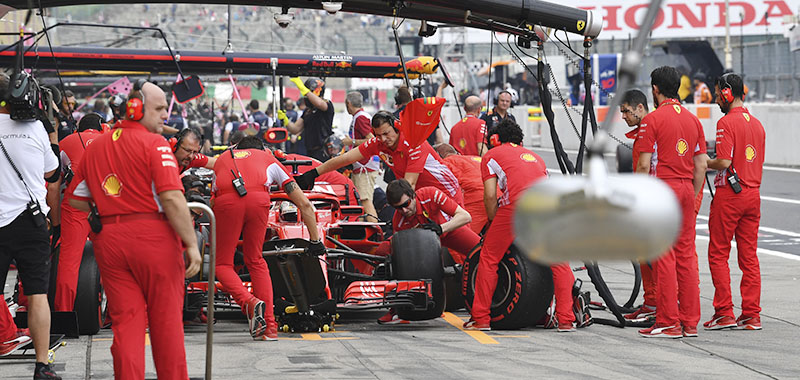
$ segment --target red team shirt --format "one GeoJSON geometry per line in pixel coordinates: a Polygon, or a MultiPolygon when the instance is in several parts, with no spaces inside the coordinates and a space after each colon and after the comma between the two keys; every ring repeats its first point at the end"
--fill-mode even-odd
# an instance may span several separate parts
{"type": "Polygon", "coordinates": [[[268,192],[270,184],[276,184],[282,188],[293,179],[286,169],[270,152],[257,149],[235,149],[226,151],[218,157],[214,167],[215,177],[212,188],[216,196],[228,194],[238,194],[233,186],[234,172],[240,173],[245,183],[245,188],[249,191],[255,191],[268,192]],[[233,156],[236,160],[234,166],[233,156]]]}
{"type": "MultiPolygon", "coordinates": [[[[764,160],[765,138],[765,131],[760,121],[752,116],[745,107],[738,107],[732,109],[717,122],[716,148],[717,158],[731,160],[734,169],[738,175],[742,185],[750,187],[760,187],[764,160]]],[[[718,173],[715,179],[715,186],[727,186],[727,169],[718,173]]]]}
{"type": "Polygon", "coordinates": [[[459,204],[463,204],[463,198],[458,181],[451,171],[443,162],[427,141],[423,142],[419,147],[413,148],[400,133],[397,149],[393,151],[374,137],[359,146],[360,153],[365,157],[377,155],[389,166],[398,179],[403,178],[407,172],[420,174],[415,188],[420,188],[432,186],[445,192],[459,204]]]}
{"type": "Polygon", "coordinates": [[[171,148],[162,136],[150,132],[138,122],[125,120],[120,127],[98,137],[87,146],[86,153],[92,155],[93,160],[80,160],[74,179],[76,186],[72,197],[86,201],[93,200],[101,216],[107,216],[164,212],[157,197],[159,193],[170,190],[184,191],[178,173],[178,166],[171,148]]]}
{"type": "Polygon", "coordinates": [[[692,180],[694,176],[694,156],[706,153],[706,143],[701,123],[692,113],[683,107],[675,99],[668,99],[660,104],[658,108],[644,117],[641,121],[637,139],[642,142],[641,147],[641,152],[652,153],[650,174],[662,179],[685,179],[692,180]]]}
{"type": "Polygon", "coordinates": [[[479,156],[477,144],[483,142],[485,138],[486,128],[486,121],[472,115],[468,115],[453,126],[451,132],[449,142],[460,154],[464,155],[479,156]]]}
{"type": "Polygon", "coordinates": [[[425,187],[417,190],[415,199],[416,205],[416,214],[410,218],[406,218],[402,212],[396,211],[393,218],[393,225],[394,231],[404,230],[414,228],[422,224],[431,223],[428,219],[440,225],[448,221],[457,210],[458,204],[439,189],[432,187],[425,187]]]}
{"type": "MultiPolygon", "coordinates": [[[[341,197],[343,193],[341,193],[335,188],[326,188],[325,185],[347,185],[348,190],[348,203],[352,206],[359,205],[359,199],[355,185],[350,179],[339,172],[335,170],[324,174],[319,175],[315,180],[315,187],[313,190],[317,190],[341,197]]],[[[298,166],[298,174],[302,174],[321,165],[321,161],[306,156],[295,154],[285,154],[286,160],[311,160],[312,166],[298,166]]],[[[287,170],[291,170],[289,167],[287,170]]]]}
{"type": "Polygon", "coordinates": [[[190,163],[188,167],[181,167],[180,169],[180,173],[182,173],[187,170],[191,168],[195,168],[204,167],[208,164],[209,158],[205,155],[201,153],[196,153],[194,157],[190,163]]]}
{"type": "MultiPolygon", "coordinates": [[[[62,173],[66,174],[69,169],[73,170],[73,176],[86,150],[86,146],[92,143],[94,139],[102,135],[102,132],[94,129],[89,129],[85,131],[71,134],[59,142],[62,173]]],[[[67,185],[66,194],[71,194],[77,184],[74,180],[67,185]]]]}
{"type": "Polygon", "coordinates": [[[540,179],[547,177],[547,170],[543,159],[535,153],[520,146],[512,143],[505,143],[500,146],[491,149],[483,156],[481,164],[481,172],[483,182],[495,176],[502,194],[497,202],[500,207],[513,204],[531,184],[540,179]]]}

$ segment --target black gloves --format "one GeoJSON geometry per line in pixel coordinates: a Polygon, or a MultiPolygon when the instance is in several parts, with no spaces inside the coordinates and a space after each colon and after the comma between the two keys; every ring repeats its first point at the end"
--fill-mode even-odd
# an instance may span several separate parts
{"type": "Polygon", "coordinates": [[[434,222],[429,222],[431,223],[421,224],[420,228],[428,230],[435,232],[438,236],[442,236],[442,229],[440,225],[434,222]]]}
{"type": "Polygon", "coordinates": [[[295,178],[295,180],[300,188],[304,190],[309,190],[313,188],[315,178],[320,175],[315,167],[314,169],[310,170],[303,174],[295,178]]]}
{"type": "Polygon", "coordinates": [[[321,240],[319,241],[310,241],[309,245],[306,249],[306,253],[310,255],[316,256],[320,256],[326,253],[326,249],[324,245],[321,240]]]}
{"type": "Polygon", "coordinates": [[[59,242],[61,235],[61,226],[59,225],[54,225],[56,226],[51,226],[50,232],[51,236],[51,252],[55,251],[55,249],[59,246],[60,242],[59,242]]]}

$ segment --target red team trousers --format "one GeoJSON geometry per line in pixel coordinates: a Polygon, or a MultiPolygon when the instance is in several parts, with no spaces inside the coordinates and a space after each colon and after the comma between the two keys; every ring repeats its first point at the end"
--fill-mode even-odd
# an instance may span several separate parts
{"type": "Polygon", "coordinates": [[[88,221],[88,213],[76,209],[69,205],[66,198],[61,203],[61,225],[62,231],[56,285],[56,292],[54,302],[55,311],[72,311],[74,306],[80,265],[85,244],[90,232],[90,227],[88,221]]]}
{"type": "Polygon", "coordinates": [[[653,268],[656,272],[657,304],[656,323],[662,326],[675,326],[696,327],[700,320],[701,314],[699,292],[698,258],[695,249],[695,228],[696,224],[695,203],[695,195],[692,181],[687,179],[664,179],[665,183],[672,189],[678,199],[682,215],[681,225],[679,235],[675,243],[670,250],[661,257],[653,262],[653,268]]]}
{"type": "Polygon", "coordinates": [[[166,220],[140,219],[133,221],[121,221],[117,223],[104,222],[103,229],[94,239],[96,258],[103,278],[103,282],[108,298],[108,311],[112,320],[113,341],[111,349],[113,356],[115,378],[120,380],[145,378],[145,332],[149,323],[153,359],[159,379],[188,379],[185,354],[182,315],[185,267],[180,240],[166,220]]]}
{"type": "Polygon", "coordinates": [[[268,192],[249,189],[246,200],[234,193],[224,194],[216,197],[213,209],[217,218],[217,248],[216,277],[222,284],[225,290],[232,295],[237,304],[243,305],[254,296],[266,303],[265,316],[267,322],[274,322],[273,305],[273,290],[268,267],[262,255],[263,246],[268,222],[268,216],[270,205],[270,197],[268,192]],[[233,267],[235,250],[241,235],[243,239],[243,247],[244,261],[250,274],[253,288],[253,295],[246,289],[233,267]]]}
{"type": "MultiPolygon", "coordinates": [[[[490,313],[491,300],[497,285],[497,271],[499,263],[514,240],[513,223],[514,205],[508,205],[499,208],[485,236],[481,252],[476,276],[475,293],[471,313],[473,319],[479,323],[489,323],[491,318],[490,313]]],[[[551,266],[553,275],[554,289],[556,301],[556,316],[560,326],[570,326],[575,320],[572,308],[572,289],[575,281],[572,269],[565,263],[551,266]]]]}
{"type": "Polygon", "coordinates": [[[735,317],[731,295],[731,281],[728,263],[731,246],[731,241],[735,234],[737,245],[737,257],[742,276],[740,287],[742,299],[742,317],[758,317],[761,311],[760,304],[761,285],[760,266],[757,254],[757,242],[760,217],[760,197],[759,188],[742,186],[742,192],[736,194],[727,186],[720,186],[711,205],[709,221],[710,238],[708,256],[710,269],[715,289],[713,304],[715,309],[715,316],[726,316],[735,317]]]}

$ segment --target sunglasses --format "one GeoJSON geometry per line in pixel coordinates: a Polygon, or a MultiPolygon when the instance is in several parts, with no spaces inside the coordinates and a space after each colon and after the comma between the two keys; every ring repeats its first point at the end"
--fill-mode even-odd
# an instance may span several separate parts
{"type": "Polygon", "coordinates": [[[412,198],[409,198],[407,201],[401,204],[393,206],[396,209],[401,209],[408,208],[413,200],[412,198]]]}

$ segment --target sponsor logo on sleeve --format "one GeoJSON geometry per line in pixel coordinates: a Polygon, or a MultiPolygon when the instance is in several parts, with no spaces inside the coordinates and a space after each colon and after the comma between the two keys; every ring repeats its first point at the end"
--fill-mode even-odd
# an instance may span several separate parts
{"type": "Polygon", "coordinates": [[[536,162],[537,160],[533,154],[529,153],[523,153],[520,157],[523,161],[528,162],[536,162]]]}

